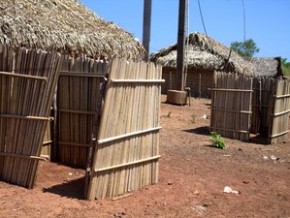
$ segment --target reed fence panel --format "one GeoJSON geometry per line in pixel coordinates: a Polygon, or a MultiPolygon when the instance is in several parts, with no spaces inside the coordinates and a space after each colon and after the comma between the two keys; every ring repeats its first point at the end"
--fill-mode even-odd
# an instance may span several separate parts
{"type": "Polygon", "coordinates": [[[32,188],[34,183],[41,150],[45,130],[50,113],[50,108],[59,74],[59,71],[62,59],[58,53],[35,50],[29,50],[21,48],[14,49],[7,46],[0,46],[0,179],[7,182],[30,188],[32,188]]]}
{"type": "Polygon", "coordinates": [[[94,144],[93,139],[96,135],[98,122],[96,120],[100,115],[101,102],[103,95],[101,92],[101,88],[106,72],[107,74],[108,63],[101,61],[92,59],[85,57],[81,57],[76,59],[72,58],[66,59],[63,64],[60,75],[57,94],[57,105],[58,117],[56,118],[58,121],[58,137],[57,145],[58,143],[57,151],[55,152],[58,157],[57,159],[62,162],[71,166],[85,168],[87,167],[88,161],[90,159],[89,155],[93,148],[94,144]]]}
{"type": "Polygon", "coordinates": [[[252,79],[248,77],[237,74],[226,73],[220,72],[215,72],[214,80],[214,88],[212,88],[211,125],[211,130],[220,134],[225,137],[243,140],[245,141],[249,140],[250,134],[250,130],[252,107],[252,79]]]}
{"type": "Polygon", "coordinates": [[[270,144],[279,143],[285,142],[287,139],[289,130],[288,126],[290,109],[290,83],[289,79],[277,79],[276,81],[276,85],[275,90],[276,92],[274,96],[273,95],[274,100],[273,111],[270,115],[272,119],[271,120],[269,131],[269,142],[270,144]]]}
{"type": "Polygon", "coordinates": [[[41,157],[43,157],[50,161],[51,157],[51,153],[53,141],[53,117],[51,117],[51,119],[47,121],[47,123],[46,127],[43,141],[41,151],[41,157]]]}
{"type": "Polygon", "coordinates": [[[136,62],[128,62],[124,60],[114,59],[110,70],[101,120],[98,138],[93,160],[87,193],[87,198],[91,199],[117,196],[140,188],[147,185],[157,183],[158,179],[159,140],[160,118],[160,103],[162,75],[160,66],[156,66],[152,63],[136,62]]]}
{"type": "Polygon", "coordinates": [[[262,137],[267,138],[269,133],[271,130],[270,126],[272,118],[274,100],[273,96],[275,95],[276,89],[276,83],[277,79],[269,77],[254,77],[253,80],[253,89],[252,108],[251,129],[251,133],[256,134],[260,134],[262,137]]]}

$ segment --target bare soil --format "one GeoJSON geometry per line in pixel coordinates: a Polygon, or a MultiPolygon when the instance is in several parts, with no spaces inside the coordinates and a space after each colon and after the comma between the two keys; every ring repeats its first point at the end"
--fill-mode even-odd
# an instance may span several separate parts
{"type": "Polygon", "coordinates": [[[252,142],[248,143],[230,139],[225,139],[227,149],[223,150],[211,147],[208,127],[210,121],[203,115],[210,115],[210,100],[200,99],[191,99],[191,106],[177,106],[164,103],[166,97],[162,95],[161,114],[161,123],[163,128],[161,132],[160,149],[161,154],[159,183],[155,185],[146,187],[124,198],[89,201],[83,199],[84,170],[76,169],[55,163],[41,162],[38,171],[38,175],[35,187],[31,190],[5,183],[0,181],[0,218],[17,217],[118,217],[122,218],[137,217],[257,217],[273,217],[290,218],[290,145],[289,141],[283,144],[265,145],[252,142]],[[226,185],[239,193],[223,193],[226,185]]]}

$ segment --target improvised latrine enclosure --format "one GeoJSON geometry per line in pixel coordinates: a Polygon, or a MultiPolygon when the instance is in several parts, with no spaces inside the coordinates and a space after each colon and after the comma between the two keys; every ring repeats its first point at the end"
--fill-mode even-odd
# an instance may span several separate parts
{"type": "Polygon", "coordinates": [[[290,83],[289,79],[278,77],[280,78],[264,77],[249,77],[244,75],[240,75],[224,73],[216,73],[216,78],[215,85],[213,89],[211,116],[211,130],[219,133],[226,137],[248,141],[251,133],[260,135],[263,138],[265,138],[264,142],[268,144],[284,142],[287,138],[290,107],[290,83]]]}
{"type": "MultiPolygon", "coordinates": [[[[83,78],[82,73],[73,68],[75,73],[70,84],[72,89],[70,89],[63,83],[63,87],[58,90],[60,97],[68,96],[67,103],[61,103],[58,107],[59,143],[61,155],[62,161],[68,160],[70,164],[80,165],[84,164],[87,168],[87,182],[84,186],[88,187],[87,195],[88,199],[111,197],[135,190],[158,181],[158,174],[160,114],[160,85],[162,81],[161,68],[152,63],[136,62],[129,62],[123,59],[115,59],[111,63],[107,87],[103,94],[99,81],[92,78],[105,80],[103,74],[89,74],[92,83],[88,82],[88,78],[83,78]],[[87,92],[93,84],[94,90],[89,91],[94,95],[91,99],[84,95],[84,100],[76,101],[80,95],[69,100],[69,91],[73,92],[73,87],[78,87],[87,92]],[[65,105],[89,106],[91,110],[78,108],[66,109],[65,105]],[[105,97],[104,105],[101,109],[100,102],[105,97]],[[87,84],[78,86],[83,80],[87,84]],[[98,125],[98,118],[101,117],[100,125],[98,125]],[[60,147],[64,144],[71,147],[60,147]],[[68,139],[66,144],[64,139],[68,139]]],[[[1,142],[0,146],[1,180],[27,187],[32,188],[35,181],[35,176],[42,146],[45,128],[50,117],[50,111],[52,100],[56,85],[58,72],[60,71],[60,60],[47,59],[52,68],[53,82],[48,81],[40,72],[40,76],[16,74],[16,72],[32,72],[23,68],[10,72],[1,72],[1,142]],[[55,86],[47,91],[41,91],[47,83],[55,86]],[[39,115],[34,107],[44,110],[39,115]],[[42,100],[42,96],[46,96],[47,103],[42,100]],[[17,99],[24,99],[18,102],[17,99]]],[[[18,66],[27,66],[31,69],[32,64],[39,63],[35,55],[36,62],[32,62],[28,57],[28,65],[22,61],[18,66]]],[[[62,71],[63,80],[68,80],[69,75],[62,71]]],[[[101,63],[91,61],[106,68],[108,63],[101,63]]],[[[2,56],[2,59],[16,60],[2,56]]],[[[28,56],[32,55],[28,51],[28,56]]],[[[35,65],[40,67],[40,63],[35,65]]]]}
{"type": "MultiPolygon", "coordinates": [[[[242,57],[219,42],[213,39],[209,36],[196,32],[190,34],[186,39],[185,45],[186,45],[184,65],[185,63],[186,81],[185,86],[190,88],[193,97],[204,97],[208,98],[211,97],[211,91],[208,89],[213,87],[214,79],[214,71],[228,72],[232,72],[249,75],[254,75],[254,67],[250,62],[242,58],[242,57]]],[[[158,52],[150,56],[150,60],[163,66],[163,78],[165,82],[162,86],[162,93],[166,94],[168,90],[172,89],[176,81],[177,55],[177,46],[176,44],[166,48],[162,49],[158,52]]]]}
{"type": "MultiPolygon", "coordinates": [[[[117,195],[140,188],[146,185],[156,183],[158,178],[158,155],[159,105],[161,74],[161,67],[147,63],[133,62],[132,59],[139,60],[144,56],[144,47],[132,35],[112,23],[104,21],[77,1],[73,0],[38,1],[32,0],[1,0],[1,18],[0,42],[14,49],[20,46],[30,49],[38,48],[48,51],[61,52],[64,61],[59,62],[59,72],[54,75],[59,75],[57,97],[53,110],[55,117],[54,123],[50,123],[50,111],[52,104],[48,103],[47,112],[43,126],[39,130],[39,140],[34,142],[38,152],[28,157],[39,161],[40,149],[43,142],[45,149],[41,151],[44,156],[59,160],[69,165],[86,168],[86,177],[87,197],[91,199],[117,195]],[[114,79],[118,79],[118,72],[112,73],[112,57],[125,58],[121,60],[115,59],[119,66],[123,66],[124,72],[119,72],[121,79],[126,79],[125,84],[118,83],[122,90],[129,90],[121,93],[132,102],[134,109],[129,117],[124,117],[119,122],[127,122],[114,127],[110,126],[117,122],[122,110],[108,115],[110,119],[114,116],[109,125],[111,132],[105,133],[102,137],[115,137],[109,134],[116,134],[117,141],[100,143],[100,150],[98,144],[99,121],[102,114],[102,101],[106,95],[117,88],[113,84],[106,90],[104,84],[108,73],[114,75],[114,79]],[[43,138],[45,126],[54,125],[56,131],[48,132],[43,138]],[[123,133],[121,139],[115,128],[119,128],[123,124],[123,133]],[[119,154],[120,144],[123,139],[125,144],[123,151],[119,154]],[[123,180],[118,184],[120,175],[123,180]],[[100,152],[109,148],[109,152],[100,152]],[[105,176],[105,180],[100,179],[105,176]],[[53,141],[52,145],[47,147],[53,141]]],[[[9,169],[3,175],[1,171],[1,179],[8,173],[9,175],[5,181],[21,185],[15,175],[25,173],[16,170],[16,165],[12,175],[9,169]]],[[[6,126],[1,126],[1,149],[6,151],[8,145],[4,139],[10,139],[12,133],[7,137],[6,126]]],[[[113,94],[111,99],[103,102],[105,108],[108,101],[123,103],[116,98],[119,94],[113,94]]],[[[35,179],[26,174],[24,178],[29,180],[29,188],[33,186],[35,179]]],[[[19,159],[18,151],[13,150],[11,157],[19,159]]],[[[1,97],[7,94],[6,90],[1,89],[1,97]]],[[[3,58],[1,65],[8,65],[3,58]]],[[[37,167],[33,164],[33,174],[37,167]]],[[[29,141],[35,138],[30,136],[29,141]]],[[[21,144],[21,139],[16,141],[21,144]]],[[[26,150],[27,145],[21,152],[26,150]]],[[[4,115],[9,112],[4,111],[4,115]]],[[[33,133],[38,134],[35,130],[33,133]]]]}
{"type": "Polygon", "coordinates": [[[76,64],[69,73],[61,71],[58,88],[58,139],[57,143],[60,161],[72,166],[87,167],[87,197],[90,199],[116,196],[131,191],[136,190],[146,185],[158,183],[159,137],[159,115],[161,90],[160,86],[163,81],[161,77],[161,67],[152,63],[136,62],[127,62],[126,60],[114,59],[110,64],[103,62],[90,60],[93,66],[90,71],[96,73],[86,73],[78,67],[83,65],[81,60],[76,60],[76,64]],[[109,76],[105,90],[103,90],[106,72],[109,76]],[[83,99],[76,97],[83,92],[88,95],[83,99]],[[104,99],[103,107],[100,106],[104,99]],[[98,135],[97,140],[93,139],[98,135]]]}

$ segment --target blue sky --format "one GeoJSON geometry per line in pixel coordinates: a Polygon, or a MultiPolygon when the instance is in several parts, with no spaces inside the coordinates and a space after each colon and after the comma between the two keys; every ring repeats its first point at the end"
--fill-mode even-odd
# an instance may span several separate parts
{"type": "MultiPolygon", "coordinates": [[[[290,61],[290,0],[244,0],[245,9],[246,27],[245,35],[247,39],[252,38],[261,51],[254,56],[261,57],[273,57],[280,56],[290,61]]],[[[243,41],[244,37],[243,7],[242,0],[200,0],[202,11],[207,32],[208,35],[227,46],[228,46],[234,41],[243,41]]],[[[105,20],[114,22],[134,35],[142,42],[143,8],[144,0],[81,0],[81,2],[105,20]]],[[[171,45],[176,43],[177,39],[178,6],[179,0],[152,0],[151,36],[150,45],[150,53],[171,45]]],[[[195,31],[205,33],[202,23],[197,0],[189,0],[189,5],[188,28],[190,33],[195,31]]]]}

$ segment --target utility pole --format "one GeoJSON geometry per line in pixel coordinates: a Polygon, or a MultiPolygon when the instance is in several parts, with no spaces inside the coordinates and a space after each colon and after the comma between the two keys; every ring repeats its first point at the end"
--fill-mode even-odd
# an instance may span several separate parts
{"type": "Polygon", "coordinates": [[[151,22],[151,10],[152,0],[144,0],[144,5],[143,22],[143,45],[146,51],[146,53],[145,60],[148,61],[149,57],[150,38],[151,22]]]}
{"type": "Polygon", "coordinates": [[[242,0],[243,14],[243,26],[244,36],[243,34],[244,44],[246,40],[246,14],[244,0],[242,0]]]}
{"type": "Polygon", "coordinates": [[[185,54],[184,50],[185,46],[185,27],[187,15],[187,12],[188,0],[179,0],[179,12],[178,27],[178,31],[177,50],[177,62],[176,83],[177,81],[176,88],[178,90],[183,91],[185,86],[184,75],[184,58],[185,54]]]}

